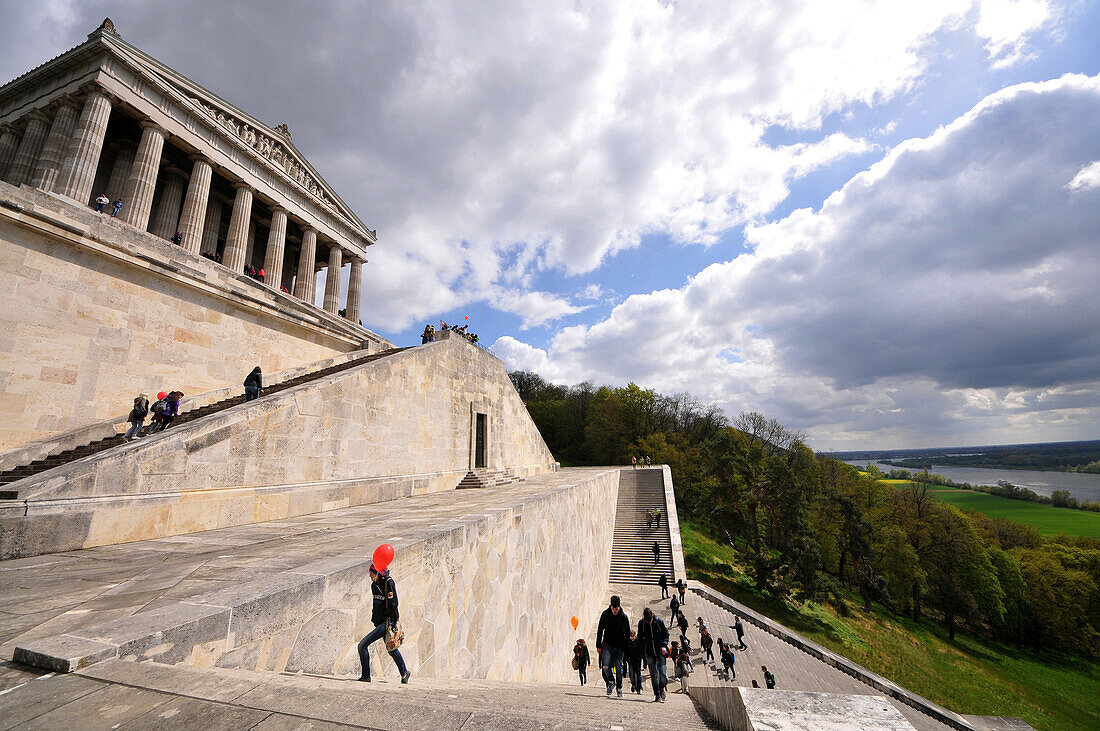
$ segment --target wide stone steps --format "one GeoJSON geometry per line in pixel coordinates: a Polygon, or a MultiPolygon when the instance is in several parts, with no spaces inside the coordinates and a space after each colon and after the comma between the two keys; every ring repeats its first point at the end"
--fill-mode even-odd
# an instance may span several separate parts
{"type": "MultiPolygon", "coordinates": [[[[16,468],[0,473],[0,484],[12,483],[68,463],[106,450],[123,442],[123,435],[116,435],[61,452],[16,468]]],[[[408,348],[395,348],[351,360],[298,376],[264,388],[264,396],[269,395],[395,354],[408,348]]],[[[181,413],[168,428],[175,428],[181,425],[244,403],[244,395],[240,394],[223,400],[181,413]]],[[[0,490],[0,499],[18,500],[18,490],[0,490]]]]}
{"type": "Polygon", "coordinates": [[[467,472],[455,489],[473,489],[502,486],[524,481],[524,478],[517,477],[510,468],[495,469],[485,468],[477,468],[467,472]]]}
{"type": "Polygon", "coordinates": [[[617,503],[612,556],[609,576],[611,582],[627,584],[655,584],[661,574],[665,574],[671,584],[675,581],[670,534],[667,523],[667,513],[662,468],[638,468],[621,470],[617,503]],[[658,508],[663,512],[660,527],[646,525],[645,512],[658,508]],[[659,559],[655,564],[652,550],[654,540],[660,545],[659,559]]]}
{"type": "Polygon", "coordinates": [[[666,703],[651,703],[649,694],[607,699],[598,678],[586,686],[543,683],[514,683],[477,679],[428,678],[415,676],[407,686],[384,678],[369,684],[324,676],[290,675],[116,660],[92,666],[78,675],[17,679],[4,700],[15,726],[41,728],[115,728],[124,730],[154,728],[323,728],[335,731],[355,728],[440,730],[445,729],[637,729],[641,731],[701,731],[720,728],[690,697],[670,694],[666,703]]]}
{"type": "MultiPolygon", "coordinates": [[[[777,689],[860,695],[885,696],[872,687],[756,626],[744,621],[746,650],[737,650],[736,634],[732,627],[735,615],[698,593],[688,591],[683,611],[691,624],[687,632],[692,648],[692,657],[695,670],[687,679],[690,686],[750,686],[755,679],[761,687],[765,686],[761,666],[766,666],[776,676],[777,689]],[[705,654],[702,650],[696,620],[699,615],[703,618],[714,641],[715,664],[704,663],[705,654]],[[734,666],[735,678],[728,679],[723,672],[717,641],[718,637],[731,643],[736,660],[734,666]]],[[[947,729],[946,725],[899,701],[888,699],[918,729],[936,730],[947,729]]],[[[670,630],[674,640],[678,638],[680,630],[670,630]]]]}

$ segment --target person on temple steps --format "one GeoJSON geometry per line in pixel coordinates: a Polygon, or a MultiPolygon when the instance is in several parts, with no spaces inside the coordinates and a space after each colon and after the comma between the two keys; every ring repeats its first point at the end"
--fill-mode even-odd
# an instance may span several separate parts
{"type": "Polygon", "coordinates": [[[654,565],[658,564],[660,559],[660,545],[658,541],[654,541],[652,547],[652,551],[654,555],[654,565]]]}
{"type": "Polygon", "coordinates": [[[128,442],[136,438],[140,432],[144,424],[145,419],[148,414],[150,404],[146,393],[140,393],[134,400],[132,409],[128,416],[128,420],[130,427],[124,435],[124,440],[128,442]]]}
{"type": "Polygon", "coordinates": [[[105,193],[101,193],[95,200],[95,211],[99,213],[104,213],[106,205],[110,204],[110,198],[107,197],[105,193]]]}
{"type": "Polygon", "coordinates": [[[630,641],[630,629],[629,620],[621,605],[620,596],[614,595],[610,597],[609,607],[602,612],[597,631],[596,648],[599,658],[608,697],[616,690],[618,699],[623,697],[622,687],[625,653],[630,641]]]}
{"type": "Polygon", "coordinates": [[[256,366],[246,378],[244,382],[245,394],[245,402],[258,398],[262,390],[262,372],[260,366],[256,366]]]}
{"type": "Polygon", "coordinates": [[[643,612],[643,618],[638,622],[637,637],[641,645],[645,658],[650,670],[651,683],[655,702],[665,702],[666,688],[668,681],[666,669],[666,659],[668,655],[668,645],[669,635],[662,620],[654,614],[651,608],[646,607],[643,612]]]}
{"type": "MultiPolygon", "coordinates": [[[[358,643],[358,651],[361,663],[362,673],[359,681],[371,682],[369,651],[369,645],[385,636],[387,625],[395,628],[399,619],[398,597],[394,580],[388,570],[379,571],[372,563],[369,569],[373,602],[371,620],[376,627],[358,643]]],[[[388,653],[395,663],[401,677],[401,684],[407,684],[411,676],[406,666],[399,650],[396,648],[388,653]]]]}
{"type": "Polygon", "coordinates": [[[573,649],[574,656],[572,662],[574,669],[578,670],[580,683],[581,687],[585,685],[587,680],[586,671],[587,667],[590,663],[591,659],[589,651],[584,639],[578,639],[573,649]]]}
{"type": "Polygon", "coordinates": [[[111,217],[117,217],[119,213],[122,209],[124,204],[120,197],[112,202],[112,208],[111,217]]]}

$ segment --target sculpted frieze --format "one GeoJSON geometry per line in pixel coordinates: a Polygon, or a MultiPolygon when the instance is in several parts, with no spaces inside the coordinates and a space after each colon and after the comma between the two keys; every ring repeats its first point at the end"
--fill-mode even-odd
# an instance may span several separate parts
{"type": "Polygon", "coordinates": [[[220,110],[198,99],[190,98],[190,101],[202,109],[223,127],[231,131],[247,145],[255,150],[303,188],[334,210],[338,210],[334,203],[325,195],[324,191],[292,153],[279,143],[247,124],[239,121],[220,110]]]}

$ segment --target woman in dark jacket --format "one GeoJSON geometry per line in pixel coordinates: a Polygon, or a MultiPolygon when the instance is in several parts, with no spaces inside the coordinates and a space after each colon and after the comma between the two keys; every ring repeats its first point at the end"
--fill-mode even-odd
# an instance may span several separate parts
{"type": "Polygon", "coordinates": [[[262,374],[260,366],[256,366],[246,378],[244,382],[245,392],[245,402],[258,398],[262,389],[262,374]]]}
{"type": "MultiPolygon", "coordinates": [[[[371,620],[376,627],[358,643],[358,652],[360,657],[362,670],[360,681],[371,682],[370,671],[370,663],[368,651],[369,645],[383,637],[387,626],[395,626],[399,618],[398,599],[395,583],[386,570],[379,572],[372,563],[368,572],[372,580],[371,589],[373,602],[371,620]]],[[[394,661],[401,676],[401,683],[407,684],[412,674],[407,670],[399,650],[396,648],[388,653],[394,661]]]]}
{"type": "Polygon", "coordinates": [[[145,418],[148,414],[150,405],[148,399],[147,394],[141,392],[134,400],[132,409],[128,416],[128,420],[130,427],[124,436],[125,441],[130,441],[137,437],[143,427],[145,418]]]}
{"type": "Polygon", "coordinates": [[[580,684],[582,686],[586,684],[586,669],[590,661],[590,654],[584,639],[578,639],[573,649],[574,657],[574,661],[579,674],[580,684]]]}

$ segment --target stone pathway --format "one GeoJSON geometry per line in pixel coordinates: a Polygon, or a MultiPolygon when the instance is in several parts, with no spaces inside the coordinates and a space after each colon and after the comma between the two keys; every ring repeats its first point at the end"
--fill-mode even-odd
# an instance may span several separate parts
{"type": "Polygon", "coordinates": [[[239,526],[179,536],[0,562],[0,659],[11,659],[16,643],[60,634],[121,618],[241,582],[263,578],[328,557],[369,554],[382,541],[423,537],[545,492],[554,491],[589,476],[608,471],[604,468],[562,470],[542,475],[518,485],[436,493],[257,524],[239,526]]]}
{"type": "Polygon", "coordinates": [[[290,729],[329,731],[358,728],[443,730],[448,729],[618,729],[700,731],[719,727],[700,715],[689,697],[672,695],[665,704],[648,703],[637,696],[615,699],[605,698],[601,683],[583,687],[551,684],[509,683],[475,680],[415,679],[408,685],[385,681],[368,684],[330,678],[163,665],[112,660],[72,675],[44,675],[0,662],[0,731],[8,729],[182,729],[223,728],[283,731],[290,729]]]}

